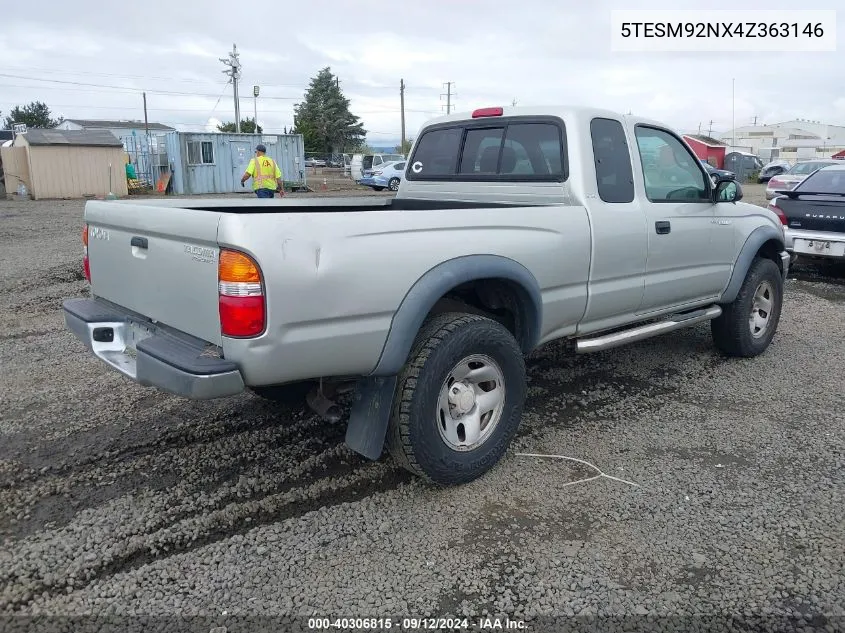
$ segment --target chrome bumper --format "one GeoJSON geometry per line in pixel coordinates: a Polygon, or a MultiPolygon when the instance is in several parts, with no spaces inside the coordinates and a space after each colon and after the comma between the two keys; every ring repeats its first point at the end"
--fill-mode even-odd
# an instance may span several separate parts
{"type": "Polygon", "coordinates": [[[826,255],[823,253],[795,253],[794,248],[794,243],[795,239],[799,239],[828,242],[845,242],[845,234],[833,232],[796,229],[792,229],[785,227],[784,232],[786,249],[791,253],[794,262],[798,255],[804,255],[808,257],[818,257],[839,258],[839,255],[826,255]]]}
{"type": "Polygon", "coordinates": [[[234,395],[244,390],[244,383],[240,371],[234,363],[210,354],[208,344],[185,334],[173,332],[149,323],[142,323],[117,307],[97,299],[70,299],[63,303],[66,327],[100,359],[136,382],[191,399],[210,399],[234,395]]]}

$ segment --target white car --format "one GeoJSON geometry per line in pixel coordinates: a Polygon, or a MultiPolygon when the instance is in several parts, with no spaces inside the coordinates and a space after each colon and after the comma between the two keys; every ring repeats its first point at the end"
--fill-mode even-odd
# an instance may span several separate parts
{"type": "Polygon", "coordinates": [[[407,163],[406,161],[400,161],[381,165],[373,169],[365,170],[362,178],[358,184],[371,187],[376,191],[381,191],[386,188],[392,191],[397,191],[402,180],[407,163]]]}
{"type": "Polygon", "coordinates": [[[821,168],[831,165],[841,164],[841,161],[833,159],[821,159],[817,160],[808,160],[796,162],[793,166],[783,173],[772,177],[768,182],[765,195],[766,199],[770,200],[778,195],[776,191],[787,191],[791,190],[804,180],[808,176],[812,173],[821,168]]]}

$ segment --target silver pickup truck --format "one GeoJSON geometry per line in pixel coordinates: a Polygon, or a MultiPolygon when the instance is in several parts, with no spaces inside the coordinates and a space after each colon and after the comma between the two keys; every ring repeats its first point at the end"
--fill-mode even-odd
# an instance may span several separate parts
{"type": "Polygon", "coordinates": [[[782,222],[772,210],[744,203],[738,182],[713,180],[678,134],[657,122],[594,109],[561,107],[557,109],[488,108],[429,121],[420,131],[407,161],[407,171],[395,198],[201,199],[87,202],[84,215],[85,270],[92,296],[64,302],[66,325],[96,356],[138,383],[195,399],[230,396],[246,389],[270,397],[307,382],[355,384],[345,443],[368,459],[380,458],[385,444],[399,465],[442,486],[470,481],[493,467],[507,448],[519,425],[526,389],[524,355],[552,340],[569,339],[578,354],[604,350],[710,320],[715,346],[728,356],[753,357],[766,351],[778,325],[789,262],[782,222]]]}

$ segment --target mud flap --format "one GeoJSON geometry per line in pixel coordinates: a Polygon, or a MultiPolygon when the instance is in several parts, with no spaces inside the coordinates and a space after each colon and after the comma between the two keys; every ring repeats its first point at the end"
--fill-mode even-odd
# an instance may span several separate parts
{"type": "Polygon", "coordinates": [[[396,387],[398,380],[397,376],[378,377],[372,376],[358,380],[356,385],[345,441],[346,445],[354,451],[371,460],[377,460],[382,454],[396,387]]]}

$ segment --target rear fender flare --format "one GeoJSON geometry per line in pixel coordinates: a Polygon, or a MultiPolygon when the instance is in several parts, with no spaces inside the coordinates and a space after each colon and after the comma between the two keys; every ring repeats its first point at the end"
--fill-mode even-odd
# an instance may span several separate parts
{"type": "Polygon", "coordinates": [[[454,288],[466,282],[490,278],[500,278],[512,282],[520,295],[520,307],[524,316],[525,329],[519,341],[525,354],[535,348],[540,337],[542,318],[542,297],[539,284],[533,274],[521,264],[509,258],[495,255],[468,255],[448,260],[432,268],[416,281],[405,296],[393,318],[389,332],[379,360],[371,376],[395,376],[405,363],[414,341],[426,316],[440,298],[454,288]]]}

